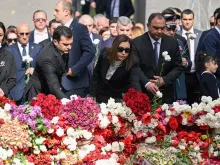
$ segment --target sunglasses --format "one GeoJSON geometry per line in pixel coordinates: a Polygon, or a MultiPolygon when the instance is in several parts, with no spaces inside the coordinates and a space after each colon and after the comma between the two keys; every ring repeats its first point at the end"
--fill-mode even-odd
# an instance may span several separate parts
{"type": "Polygon", "coordinates": [[[10,43],[15,42],[17,42],[17,38],[10,38],[12,39],[8,39],[6,40],[10,43]]]}
{"type": "Polygon", "coordinates": [[[46,22],[46,19],[42,18],[38,18],[33,20],[36,22],[46,22]]]}
{"type": "Polygon", "coordinates": [[[213,26],[215,25],[214,22],[210,22],[210,25],[213,26]]]}
{"type": "Polygon", "coordinates": [[[24,36],[25,35],[27,36],[31,33],[19,33],[19,35],[24,36]]]}
{"type": "Polygon", "coordinates": [[[126,52],[124,53],[129,53],[130,52],[130,48],[127,48],[119,47],[118,46],[117,51],[121,53],[124,51],[126,52]]]}

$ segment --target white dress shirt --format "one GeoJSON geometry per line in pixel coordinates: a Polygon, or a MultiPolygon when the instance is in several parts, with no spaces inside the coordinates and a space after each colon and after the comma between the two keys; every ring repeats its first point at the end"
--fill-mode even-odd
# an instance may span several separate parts
{"type": "Polygon", "coordinates": [[[114,12],[110,14],[114,15],[112,16],[115,17],[119,17],[119,7],[120,3],[119,5],[120,1],[121,0],[112,0],[111,7],[111,12],[114,12]]]}
{"type": "MultiPolygon", "coordinates": [[[[194,41],[195,43],[194,39],[188,39],[190,40],[186,42],[189,44],[190,44],[189,47],[190,59],[192,62],[191,71],[189,72],[195,72],[195,52],[194,48],[195,50],[194,45],[194,41]]],[[[182,37],[184,37],[187,41],[187,38],[186,33],[190,33],[194,34],[194,30],[193,27],[188,31],[187,31],[183,29],[182,30],[182,37]]]]}
{"type": "MultiPolygon", "coordinates": [[[[22,45],[18,42],[17,41],[18,47],[22,58],[22,53],[23,49],[22,45]]],[[[26,50],[26,55],[29,55],[29,43],[28,42],[25,48],[26,50]]]]}
{"type": "Polygon", "coordinates": [[[46,39],[48,39],[48,32],[46,27],[45,30],[43,32],[39,32],[39,31],[35,29],[34,32],[34,43],[36,43],[37,44],[46,39]]]}
{"type": "Polygon", "coordinates": [[[68,27],[69,28],[73,20],[73,18],[69,20],[64,26],[68,27]]]}
{"type": "Polygon", "coordinates": [[[216,25],[215,28],[218,32],[220,35],[220,30],[216,25]]]}

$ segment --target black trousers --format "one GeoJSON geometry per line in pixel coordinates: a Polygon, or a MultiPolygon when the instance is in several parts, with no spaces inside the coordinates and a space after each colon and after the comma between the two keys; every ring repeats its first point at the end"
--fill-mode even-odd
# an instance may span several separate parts
{"type": "Polygon", "coordinates": [[[191,105],[192,104],[195,102],[199,103],[200,101],[200,85],[198,77],[196,72],[192,72],[194,73],[185,73],[186,88],[187,96],[187,103],[191,105]]]}

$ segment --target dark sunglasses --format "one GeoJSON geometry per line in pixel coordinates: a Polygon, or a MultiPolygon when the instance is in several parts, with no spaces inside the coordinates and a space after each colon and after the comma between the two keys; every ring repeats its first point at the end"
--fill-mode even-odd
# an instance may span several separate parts
{"type": "Polygon", "coordinates": [[[118,46],[117,51],[121,53],[124,51],[126,52],[124,53],[129,53],[130,52],[130,48],[127,48],[119,47],[118,46]]]}
{"type": "Polygon", "coordinates": [[[33,20],[36,22],[46,22],[46,19],[42,18],[38,18],[33,20]]]}
{"type": "Polygon", "coordinates": [[[210,25],[213,26],[214,26],[214,22],[210,22],[210,25]]]}
{"type": "Polygon", "coordinates": [[[17,38],[12,39],[14,38],[10,39],[7,39],[8,42],[11,43],[14,41],[15,42],[17,42],[17,38]]]}
{"type": "Polygon", "coordinates": [[[31,33],[18,33],[22,36],[24,36],[25,35],[27,36],[31,33]]]}

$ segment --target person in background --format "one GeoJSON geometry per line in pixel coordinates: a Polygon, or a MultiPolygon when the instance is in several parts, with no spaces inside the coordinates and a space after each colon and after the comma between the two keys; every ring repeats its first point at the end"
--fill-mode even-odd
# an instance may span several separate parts
{"type": "Polygon", "coordinates": [[[200,77],[200,84],[201,96],[211,96],[213,99],[214,100],[219,98],[220,97],[219,90],[216,79],[215,73],[218,67],[218,56],[208,55],[202,52],[201,51],[198,55],[198,59],[196,65],[197,72],[201,74],[200,77]]]}
{"type": "Polygon", "coordinates": [[[182,11],[178,8],[172,7],[171,9],[175,12],[176,16],[175,15],[175,20],[177,27],[177,31],[181,31],[182,30],[182,26],[181,17],[182,11]]]}
{"type": "Polygon", "coordinates": [[[145,29],[143,24],[141,23],[135,23],[135,27],[140,27],[145,33],[145,29]]]}
{"type": "Polygon", "coordinates": [[[37,44],[42,41],[48,38],[50,38],[50,35],[47,28],[48,21],[46,12],[42,10],[38,10],[36,11],[35,11],[33,15],[33,19],[32,21],[35,27],[35,28],[32,32],[31,30],[30,37],[30,42],[37,43],[37,44]]]}
{"type": "Polygon", "coordinates": [[[102,18],[98,19],[97,23],[97,27],[98,33],[99,33],[101,29],[105,27],[109,27],[109,19],[108,19],[105,17],[100,17],[102,18]]]}
{"type": "Polygon", "coordinates": [[[43,48],[49,43],[52,41],[52,37],[55,29],[59,26],[61,26],[61,23],[57,21],[55,20],[57,19],[52,19],[49,23],[48,31],[50,35],[50,38],[48,38],[44,40],[39,43],[43,48]]]}
{"type": "Polygon", "coordinates": [[[92,79],[92,83],[90,89],[90,96],[92,96],[99,103],[103,103],[101,102],[107,103],[107,102],[110,97],[119,100],[117,99],[122,99],[122,94],[124,93],[131,87],[137,88],[135,81],[132,77],[134,75],[132,71],[135,71],[135,64],[133,55],[131,51],[132,50],[131,41],[129,37],[125,35],[119,35],[114,40],[111,48],[106,49],[100,57],[94,71],[92,79]]]}
{"type": "Polygon", "coordinates": [[[214,28],[215,26],[215,18],[216,17],[212,16],[210,18],[210,29],[214,28]]]}
{"type": "Polygon", "coordinates": [[[8,28],[5,35],[6,36],[6,40],[7,46],[9,46],[13,44],[17,43],[17,29],[12,28],[8,28]]]}
{"type": "Polygon", "coordinates": [[[17,27],[17,31],[18,41],[17,43],[7,47],[7,50],[15,57],[16,67],[16,85],[10,92],[10,98],[16,101],[17,104],[19,105],[24,103],[24,92],[26,84],[27,77],[26,77],[29,73],[30,77],[33,74],[36,63],[37,56],[38,56],[42,49],[40,45],[33,43],[29,41],[30,33],[30,29],[28,25],[26,24],[19,24],[17,27]],[[32,59],[34,60],[30,62],[30,67],[27,67],[27,63],[23,61],[23,58],[27,57],[28,54],[32,59]]]}
{"type": "Polygon", "coordinates": [[[140,36],[144,34],[144,32],[142,28],[138,27],[135,27],[135,26],[131,28],[131,38],[133,39],[140,36]]]}
{"type": "Polygon", "coordinates": [[[104,42],[105,41],[109,38],[112,36],[111,35],[110,31],[108,27],[105,27],[101,29],[99,33],[100,37],[101,36],[104,42]]]}
{"type": "Polygon", "coordinates": [[[99,34],[97,24],[98,20],[102,18],[102,17],[106,17],[102,14],[98,14],[93,17],[94,22],[93,23],[93,27],[92,32],[96,34],[99,34]]]}
{"type": "Polygon", "coordinates": [[[113,17],[115,18],[110,19],[109,24],[109,28],[111,35],[111,37],[116,37],[118,35],[117,28],[117,23],[118,17],[113,17]]]}
{"type": "Polygon", "coordinates": [[[5,40],[5,34],[6,30],[4,25],[1,21],[0,24],[0,46],[1,44],[0,51],[0,96],[4,96],[8,97],[9,95],[10,90],[16,85],[16,68],[15,59],[13,55],[8,51],[4,48],[6,47],[5,40]]]}

